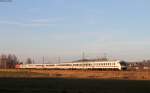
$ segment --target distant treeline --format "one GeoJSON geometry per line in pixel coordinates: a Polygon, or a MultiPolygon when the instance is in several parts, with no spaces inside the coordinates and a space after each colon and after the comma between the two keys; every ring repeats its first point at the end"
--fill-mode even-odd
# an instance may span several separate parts
{"type": "Polygon", "coordinates": [[[134,62],[129,63],[129,65],[134,66],[149,66],[150,68],[150,60],[142,60],[144,61],[134,62]]]}
{"type": "MultiPolygon", "coordinates": [[[[0,69],[10,69],[15,68],[16,64],[23,64],[23,62],[20,62],[17,57],[17,56],[13,54],[14,55],[10,54],[6,55],[7,54],[1,54],[0,57],[0,69]]],[[[32,58],[27,58],[26,62],[24,63],[28,64],[32,64],[33,62],[34,61],[30,59],[32,58]]]]}
{"type": "Polygon", "coordinates": [[[15,68],[15,65],[19,63],[18,58],[14,55],[9,54],[9,55],[2,54],[1,56],[0,54],[0,68],[15,68]]]}
{"type": "Polygon", "coordinates": [[[128,65],[128,69],[134,70],[132,69],[137,70],[147,70],[145,69],[149,70],[148,69],[150,70],[150,60],[142,60],[144,61],[134,62],[129,62],[128,65]]]}

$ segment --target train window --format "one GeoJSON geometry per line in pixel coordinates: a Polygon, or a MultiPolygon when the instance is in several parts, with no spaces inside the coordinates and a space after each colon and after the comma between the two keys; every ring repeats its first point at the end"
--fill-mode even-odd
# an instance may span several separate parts
{"type": "Polygon", "coordinates": [[[73,64],[73,66],[78,66],[78,64],[73,64]]]}
{"type": "Polygon", "coordinates": [[[38,66],[44,66],[42,65],[35,65],[38,66]]]}
{"type": "Polygon", "coordinates": [[[48,66],[55,66],[53,65],[45,65],[48,66]]]}
{"type": "Polygon", "coordinates": [[[71,64],[67,64],[64,66],[71,66],[71,64]]]}

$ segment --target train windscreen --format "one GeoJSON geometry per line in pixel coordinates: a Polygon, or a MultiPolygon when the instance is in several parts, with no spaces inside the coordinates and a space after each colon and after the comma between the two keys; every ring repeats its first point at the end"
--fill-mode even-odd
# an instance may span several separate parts
{"type": "Polygon", "coordinates": [[[120,62],[121,66],[127,66],[127,63],[123,61],[120,62]]]}

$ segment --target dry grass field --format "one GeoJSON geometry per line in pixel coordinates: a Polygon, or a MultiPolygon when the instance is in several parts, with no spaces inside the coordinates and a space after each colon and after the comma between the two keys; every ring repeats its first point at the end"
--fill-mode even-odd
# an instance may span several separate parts
{"type": "Polygon", "coordinates": [[[31,78],[29,77],[36,78],[69,78],[86,79],[109,79],[130,80],[150,80],[150,71],[103,71],[93,70],[95,71],[87,70],[42,70],[26,69],[0,69],[0,77],[24,77],[31,78]]]}
{"type": "Polygon", "coordinates": [[[69,70],[29,70],[9,69],[1,69],[0,72],[0,93],[150,93],[150,85],[149,72],[143,71],[94,71],[89,71],[69,70]]]}
{"type": "Polygon", "coordinates": [[[119,80],[117,79],[130,80],[150,80],[150,71],[100,71],[96,70],[98,71],[94,70],[95,71],[87,70],[33,70],[30,72],[38,73],[47,74],[50,76],[48,77],[57,78],[74,78],[89,79],[115,79],[119,80]]]}

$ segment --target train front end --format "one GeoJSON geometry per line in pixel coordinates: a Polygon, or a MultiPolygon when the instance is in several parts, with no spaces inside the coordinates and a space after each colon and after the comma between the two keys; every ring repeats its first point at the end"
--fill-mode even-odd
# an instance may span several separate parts
{"type": "Polygon", "coordinates": [[[123,70],[127,70],[128,64],[127,66],[127,62],[123,61],[118,62],[120,63],[120,69],[123,70]]]}

